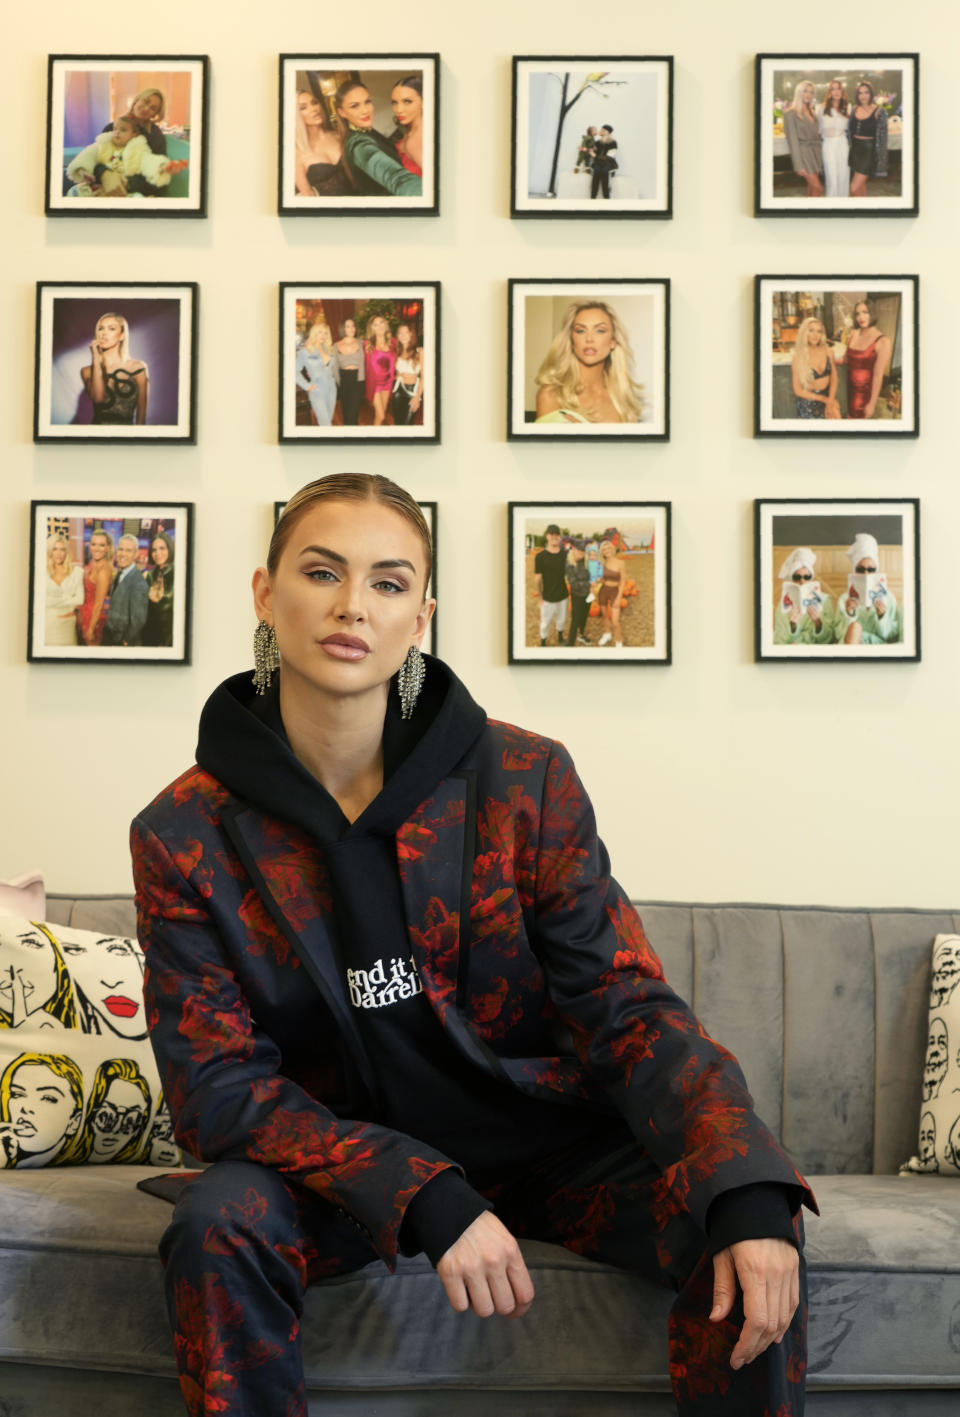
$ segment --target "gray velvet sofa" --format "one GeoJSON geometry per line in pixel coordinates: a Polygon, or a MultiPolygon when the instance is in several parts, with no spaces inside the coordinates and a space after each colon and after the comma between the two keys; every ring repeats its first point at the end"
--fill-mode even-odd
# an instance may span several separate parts
{"type": "MultiPolygon", "coordinates": [[[[691,1001],[707,1027],[741,1058],[760,1111],[813,1181],[824,1216],[809,1220],[810,1349],[808,1410],[818,1417],[946,1417],[960,1408],[960,1178],[897,1177],[897,1165],[916,1150],[919,1088],[925,1048],[930,954],[934,934],[960,930],[960,916],[946,912],[640,904],[645,925],[675,987],[691,1001]]],[[[645,1282],[544,1244],[524,1245],[538,1296],[525,1321],[482,1321],[452,1314],[426,1261],[405,1261],[394,1278],[380,1264],[310,1289],[304,1328],[311,1417],[523,1414],[527,1417],[599,1417],[671,1413],[664,1336],[669,1295],[645,1282]]],[[[142,1168],[104,1166],[0,1173],[0,1417],[181,1417],[155,1247],[170,1214],[165,1203],[134,1190],[142,1168]]],[[[125,899],[50,899],[48,916],[79,927],[126,934],[133,930],[132,905],[125,899]]]]}

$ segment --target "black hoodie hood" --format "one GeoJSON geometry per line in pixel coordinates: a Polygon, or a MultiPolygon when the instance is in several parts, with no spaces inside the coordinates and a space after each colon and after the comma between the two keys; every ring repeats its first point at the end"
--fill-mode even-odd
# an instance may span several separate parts
{"type": "Polygon", "coordinates": [[[321,842],[333,842],[349,835],[392,835],[434,788],[458,764],[484,731],[486,714],[444,662],[424,654],[426,677],[411,720],[403,721],[395,682],[390,687],[384,730],[384,784],[382,790],[353,824],[349,823],[336,802],[292,752],[282,725],[277,679],[265,696],[256,696],[250,671],[231,676],[214,691],[202,710],[196,756],[198,764],[243,801],[267,814],[302,828],[321,842]]]}

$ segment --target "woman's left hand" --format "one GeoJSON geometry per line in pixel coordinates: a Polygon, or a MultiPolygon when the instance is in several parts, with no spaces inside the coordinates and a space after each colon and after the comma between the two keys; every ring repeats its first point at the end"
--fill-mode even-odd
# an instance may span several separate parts
{"type": "Polygon", "coordinates": [[[421,395],[417,395],[411,399],[410,405],[410,409],[413,413],[417,412],[421,404],[421,395]]]}

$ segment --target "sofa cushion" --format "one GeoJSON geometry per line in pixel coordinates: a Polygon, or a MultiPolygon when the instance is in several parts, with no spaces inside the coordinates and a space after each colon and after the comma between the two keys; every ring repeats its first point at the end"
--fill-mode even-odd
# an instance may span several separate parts
{"type": "Polygon", "coordinates": [[[45,891],[43,877],[39,871],[32,871],[10,879],[0,882],[0,914],[8,914],[35,919],[45,918],[45,891]]]}
{"type": "Polygon", "coordinates": [[[180,1152],[171,1139],[172,1127],[147,1034],[142,992],[143,958],[136,941],[0,915],[0,1168],[33,1168],[95,1162],[151,1162],[162,1165],[180,1165],[180,1152]]]}
{"type": "Polygon", "coordinates": [[[921,1096],[917,1155],[912,1156],[901,1169],[905,1171],[960,1176],[960,935],[940,934],[935,938],[931,964],[931,980],[926,1049],[922,1082],[919,1089],[921,1096]]]}

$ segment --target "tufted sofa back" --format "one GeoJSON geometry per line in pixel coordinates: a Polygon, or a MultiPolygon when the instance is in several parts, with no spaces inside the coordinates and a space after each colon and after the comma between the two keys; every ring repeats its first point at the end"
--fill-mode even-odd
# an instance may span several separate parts
{"type": "MultiPolygon", "coordinates": [[[[891,1173],[916,1150],[921,1078],[926,1045],[931,948],[936,933],[960,933],[960,913],[916,910],[845,910],[836,908],[753,905],[699,905],[639,902],[648,938],[662,959],[669,983],[691,1004],[707,1030],[735,1053],[744,1069],[759,1112],[805,1173],[891,1173]]],[[[128,936],[136,930],[131,898],[48,896],[49,920],[128,936]]]]}

